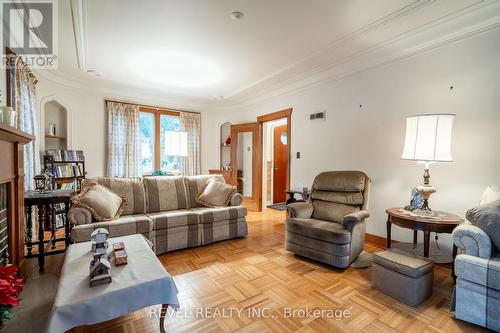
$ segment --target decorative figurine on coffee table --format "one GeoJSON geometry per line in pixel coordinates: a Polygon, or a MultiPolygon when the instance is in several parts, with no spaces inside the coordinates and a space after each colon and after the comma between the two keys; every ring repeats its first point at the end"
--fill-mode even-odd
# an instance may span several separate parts
{"type": "Polygon", "coordinates": [[[111,265],[107,258],[107,253],[109,232],[103,228],[98,228],[92,232],[91,236],[92,246],[92,252],[94,252],[94,258],[90,264],[90,272],[89,277],[90,287],[100,284],[112,282],[111,273],[111,265]]]}
{"type": "Polygon", "coordinates": [[[97,254],[94,255],[94,260],[91,261],[90,266],[89,282],[91,287],[101,284],[108,283],[112,282],[111,273],[111,266],[110,262],[105,258],[107,257],[97,254]]]}
{"type": "Polygon", "coordinates": [[[107,240],[109,236],[109,232],[106,229],[102,228],[98,228],[93,231],[91,235],[92,246],[92,250],[95,254],[104,255],[106,254],[108,246],[108,244],[107,240]]]}

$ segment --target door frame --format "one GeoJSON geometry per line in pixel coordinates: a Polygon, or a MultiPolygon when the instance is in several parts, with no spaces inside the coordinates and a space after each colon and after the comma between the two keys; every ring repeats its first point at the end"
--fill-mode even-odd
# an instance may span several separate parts
{"type": "Polygon", "coordinates": [[[262,211],[262,124],[258,122],[238,124],[231,125],[231,167],[231,184],[237,187],[237,168],[232,162],[237,160],[238,134],[240,132],[253,132],[252,143],[254,150],[252,154],[252,197],[243,196],[243,203],[249,210],[256,211],[262,211]]]}
{"type": "MultiPolygon", "coordinates": [[[[285,192],[288,188],[286,183],[287,179],[287,168],[289,164],[288,147],[288,136],[286,144],[282,144],[280,135],[284,132],[288,133],[288,123],[284,123],[280,125],[271,125],[270,127],[272,138],[272,143],[267,141],[267,145],[271,145],[273,166],[272,164],[272,173],[271,184],[272,188],[271,195],[271,204],[274,204],[286,202],[287,196],[285,192]],[[284,176],[279,177],[282,181],[283,177],[285,181],[284,187],[281,192],[277,186],[277,179],[276,175],[277,165],[276,167],[277,157],[276,152],[277,152],[277,144],[281,144],[281,148],[278,149],[283,149],[286,161],[284,176]],[[277,131],[278,129],[282,129],[285,128],[285,131],[277,131]],[[283,200],[277,201],[277,197],[283,200]]],[[[264,157],[264,146],[263,148],[263,159],[264,157]]],[[[263,178],[263,185],[265,180],[263,178]]],[[[279,171],[283,173],[283,170],[279,171]]],[[[263,161],[264,164],[264,158],[263,161]]]]}
{"type": "MultiPolygon", "coordinates": [[[[288,160],[286,174],[286,187],[288,191],[290,188],[291,162],[291,124],[291,117],[293,108],[289,108],[283,110],[263,115],[257,117],[257,121],[260,125],[260,132],[262,132],[263,124],[266,122],[280,119],[285,118],[287,119],[287,154],[288,160]]],[[[260,194],[260,198],[262,198],[262,181],[263,183],[262,174],[262,167],[263,169],[262,160],[263,142],[262,135],[260,135],[260,140],[259,144],[261,153],[260,160],[260,167],[259,165],[260,173],[259,186],[260,194]]]]}

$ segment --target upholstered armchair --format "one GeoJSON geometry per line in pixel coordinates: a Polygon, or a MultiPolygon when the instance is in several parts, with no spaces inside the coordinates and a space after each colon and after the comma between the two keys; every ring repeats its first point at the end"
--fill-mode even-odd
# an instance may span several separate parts
{"type": "Polygon", "coordinates": [[[340,268],[347,268],[363,250],[366,226],[366,220],[369,216],[368,210],[368,204],[370,185],[370,179],[365,173],[358,171],[328,171],[317,175],[312,186],[309,202],[293,203],[287,206],[288,216],[286,222],[286,249],[299,255],[325,263],[340,268]]]}
{"type": "Polygon", "coordinates": [[[466,215],[467,221],[454,229],[452,234],[453,240],[459,251],[454,263],[457,279],[454,292],[454,309],[456,318],[482,326],[500,332],[500,195],[500,186],[488,188],[483,195],[479,206],[468,211],[466,215]]]}

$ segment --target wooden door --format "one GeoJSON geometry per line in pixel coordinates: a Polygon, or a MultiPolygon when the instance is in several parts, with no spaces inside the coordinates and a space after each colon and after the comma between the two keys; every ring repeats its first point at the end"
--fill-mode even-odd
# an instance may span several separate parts
{"type": "Polygon", "coordinates": [[[262,157],[261,150],[262,143],[261,132],[261,124],[257,123],[249,123],[234,125],[231,126],[231,183],[237,187],[237,191],[243,195],[243,205],[248,209],[254,211],[262,211],[261,176],[262,178],[261,161],[262,157]]]}
{"type": "Polygon", "coordinates": [[[286,201],[286,194],[285,192],[286,188],[287,176],[288,154],[287,144],[288,144],[287,124],[274,127],[273,144],[273,203],[280,203],[286,201]]]}

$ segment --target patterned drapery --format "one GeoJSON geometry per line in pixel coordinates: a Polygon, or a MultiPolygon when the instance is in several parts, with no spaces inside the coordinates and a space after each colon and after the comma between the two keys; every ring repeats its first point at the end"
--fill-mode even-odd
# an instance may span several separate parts
{"type": "Polygon", "coordinates": [[[107,175],[110,177],[137,177],[142,176],[141,159],[141,147],[139,121],[140,113],[138,105],[134,105],[108,101],[106,102],[107,116],[107,175]]]}
{"type": "Polygon", "coordinates": [[[35,86],[37,81],[28,66],[24,63],[20,57],[16,57],[14,69],[13,96],[13,105],[14,109],[17,113],[17,128],[34,136],[34,140],[24,146],[24,186],[25,190],[34,189],[34,184],[33,177],[40,173],[40,156],[39,149],[37,113],[36,104],[36,93],[35,86]]]}
{"type": "Polygon", "coordinates": [[[187,144],[188,156],[184,157],[183,166],[183,174],[187,176],[192,175],[197,175],[201,173],[201,159],[200,155],[201,147],[201,116],[199,113],[185,112],[180,112],[180,119],[181,131],[187,132],[187,144]]]}

